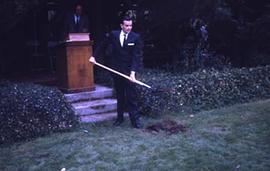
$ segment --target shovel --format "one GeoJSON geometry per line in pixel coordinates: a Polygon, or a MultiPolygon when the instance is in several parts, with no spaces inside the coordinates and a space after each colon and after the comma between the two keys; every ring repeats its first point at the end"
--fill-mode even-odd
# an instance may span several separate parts
{"type": "Polygon", "coordinates": [[[113,69],[101,64],[97,62],[93,62],[94,64],[102,68],[114,73],[127,79],[137,84],[148,88],[151,89],[151,86],[148,85],[138,80],[130,80],[132,79],[128,76],[113,69]]]}

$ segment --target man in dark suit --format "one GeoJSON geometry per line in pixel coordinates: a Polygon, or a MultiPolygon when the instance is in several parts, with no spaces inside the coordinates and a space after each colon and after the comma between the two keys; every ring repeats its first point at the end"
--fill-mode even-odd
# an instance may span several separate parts
{"type": "Polygon", "coordinates": [[[137,92],[134,81],[136,80],[135,74],[138,70],[140,62],[142,55],[142,42],[138,33],[132,32],[132,19],[128,17],[124,17],[121,22],[121,30],[117,31],[112,31],[106,39],[95,51],[94,56],[90,57],[89,61],[95,63],[95,57],[99,57],[101,53],[105,51],[105,49],[109,51],[109,64],[112,68],[129,76],[130,76],[130,81],[117,75],[113,75],[114,87],[116,91],[117,101],[117,118],[113,125],[117,126],[123,123],[125,117],[123,116],[125,108],[127,107],[132,126],[135,128],[142,128],[142,125],[140,121],[140,116],[138,112],[137,99],[137,92]]]}
{"type": "Polygon", "coordinates": [[[68,35],[68,33],[88,33],[89,31],[89,25],[88,18],[87,16],[83,14],[83,10],[82,5],[78,4],[77,4],[75,8],[75,12],[71,14],[68,14],[66,18],[65,25],[65,34],[68,35]]]}

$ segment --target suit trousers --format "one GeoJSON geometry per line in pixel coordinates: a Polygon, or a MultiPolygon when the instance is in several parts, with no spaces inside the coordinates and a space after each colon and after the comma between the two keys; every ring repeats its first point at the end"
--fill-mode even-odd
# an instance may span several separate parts
{"type": "Polygon", "coordinates": [[[139,116],[137,100],[138,98],[137,91],[135,83],[132,82],[126,79],[119,76],[114,75],[113,77],[115,92],[116,90],[117,102],[117,119],[121,119],[120,120],[124,119],[123,116],[123,115],[127,108],[132,125],[136,125],[140,116],[139,116]]]}

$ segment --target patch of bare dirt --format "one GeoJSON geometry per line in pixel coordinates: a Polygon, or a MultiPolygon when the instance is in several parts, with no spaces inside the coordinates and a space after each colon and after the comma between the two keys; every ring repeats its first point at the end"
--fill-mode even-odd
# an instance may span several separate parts
{"type": "Polygon", "coordinates": [[[187,127],[175,121],[171,120],[165,120],[148,126],[144,129],[147,131],[153,133],[165,132],[170,135],[175,134],[182,133],[180,132],[185,132],[187,131],[187,127]]]}

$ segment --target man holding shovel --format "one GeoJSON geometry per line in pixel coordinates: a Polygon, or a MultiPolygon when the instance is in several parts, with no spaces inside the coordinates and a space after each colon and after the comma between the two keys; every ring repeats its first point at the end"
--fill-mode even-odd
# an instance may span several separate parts
{"type": "Polygon", "coordinates": [[[139,82],[136,79],[136,73],[138,69],[142,55],[142,42],[140,38],[139,34],[132,32],[132,19],[128,17],[124,17],[121,21],[120,28],[121,26],[121,30],[117,31],[112,31],[104,42],[98,47],[94,53],[94,56],[90,57],[89,61],[97,65],[95,58],[99,56],[104,50],[109,48],[110,56],[109,64],[111,68],[123,74],[128,76],[127,79],[115,74],[113,74],[114,87],[116,91],[117,101],[117,118],[113,125],[118,126],[122,124],[124,120],[124,111],[127,106],[132,126],[135,128],[142,128],[142,125],[140,121],[140,114],[138,113],[137,98],[137,91],[135,85],[136,82],[139,82]]]}

